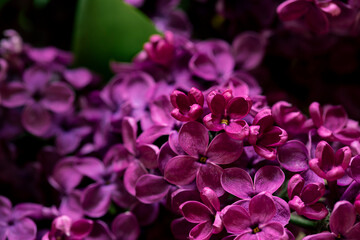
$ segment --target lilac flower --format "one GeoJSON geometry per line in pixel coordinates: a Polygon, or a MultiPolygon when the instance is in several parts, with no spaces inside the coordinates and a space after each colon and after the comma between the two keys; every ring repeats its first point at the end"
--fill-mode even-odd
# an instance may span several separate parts
{"type": "Polygon", "coordinates": [[[51,119],[52,117],[49,111],[56,113],[63,113],[71,109],[75,96],[73,91],[67,84],[60,82],[50,82],[51,73],[47,70],[37,67],[33,67],[26,70],[23,77],[23,82],[15,81],[9,83],[2,87],[1,92],[3,98],[2,101],[2,105],[9,108],[19,107],[25,105],[25,107],[22,113],[22,122],[25,129],[37,136],[43,136],[49,129],[51,125],[51,119]]]}
{"type": "Polygon", "coordinates": [[[358,214],[360,214],[360,194],[358,194],[355,200],[354,205],[355,208],[358,214]]]}
{"type": "Polygon", "coordinates": [[[225,227],[228,232],[237,235],[235,240],[272,239],[286,239],[287,235],[283,225],[277,222],[273,221],[273,217],[274,217],[276,213],[276,209],[275,204],[271,196],[267,193],[261,193],[251,198],[249,205],[248,210],[241,206],[237,205],[232,205],[228,206],[223,209],[222,214],[223,223],[225,227]]]}
{"type": "Polygon", "coordinates": [[[88,69],[84,68],[79,68],[75,69],[67,69],[63,71],[63,75],[64,79],[68,82],[76,89],[81,89],[85,87],[91,83],[94,77],[90,71],[88,69]]]}
{"type": "Polygon", "coordinates": [[[249,199],[261,192],[265,191],[272,194],[280,188],[283,183],[285,179],[285,175],[279,167],[275,166],[264,166],[257,171],[253,181],[249,174],[245,170],[238,168],[229,168],[225,169],[221,177],[221,183],[224,190],[242,199],[249,199]],[[241,186],[241,188],[238,187],[241,186]]]}
{"type": "Polygon", "coordinates": [[[224,130],[231,137],[235,139],[242,140],[249,134],[249,127],[246,121],[242,120],[250,111],[252,103],[249,97],[233,97],[232,93],[233,92],[229,89],[221,93],[217,91],[211,91],[208,95],[206,100],[211,113],[205,116],[203,120],[205,126],[211,131],[217,131],[224,130]]]}
{"type": "Polygon", "coordinates": [[[341,178],[345,175],[345,171],[348,167],[351,159],[351,152],[350,147],[346,146],[338,150],[334,154],[334,151],[330,145],[326,141],[322,141],[316,146],[315,158],[311,159],[309,162],[310,169],[314,171],[318,176],[325,179],[329,181],[334,181],[341,178]]]}
{"type": "Polygon", "coordinates": [[[286,141],[288,137],[286,131],[279,127],[273,126],[274,122],[274,118],[273,117],[270,109],[263,109],[255,116],[252,124],[250,127],[248,140],[251,145],[253,145],[255,152],[266,159],[271,160],[276,160],[276,147],[283,145],[286,141]]]}
{"type": "Polygon", "coordinates": [[[300,174],[296,174],[289,180],[288,187],[288,195],[290,200],[289,203],[290,208],[294,209],[300,215],[302,215],[308,218],[316,220],[320,220],[326,217],[328,213],[328,211],[323,203],[319,203],[318,200],[324,195],[325,191],[325,185],[322,183],[312,183],[305,185],[305,180],[300,174]]]}
{"type": "Polygon", "coordinates": [[[289,134],[296,134],[308,132],[308,131],[312,126],[313,124],[311,120],[307,119],[307,117],[302,113],[296,107],[289,103],[284,101],[282,101],[275,103],[272,107],[272,114],[276,123],[282,128],[286,130],[289,134]]]}
{"type": "Polygon", "coordinates": [[[7,77],[8,65],[7,61],[1,58],[0,59],[0,82],[4,81],[6,78],[7,77]]]}
{"type": "Polygon", "coordinates": [[[35,239],[36,234],[37,230],[36,224],[28,217],[27,212],[29,211],[23,211],[20,207],[20,210],[16,205],[13,209],[11,202],[5,196],[0,196],[0,239],[16,240],[20,239],[27,240],[31,240],[35,239]]]}
{"type": "Polygon", "coordinates": [[[116,238],[116,239],[137,240],[140,234],[140,227],[136,217],[133,213],[128,211],[129,212],[122,213],[116,216],[113,221],[111,225],[112,232],[113,232],[116,238]]]}
{"type": "Polygon", "coordinates": [[[148,56],[152,61],[156,63],[164,66],[168,66],[172,64],[173,59],[175,55],[174,37],[172,32],[167,31],[166,33],[165,31],[164,37],[163,37],[159,35],[153,35],[150,37],[150,41],[144,44],[144,49],[148,56]]]}
{"type": "Polygon", "coordinates": [[[84,219],[80,219],[76,221],[71,221],[73,220],[69,217],[65,215],[57,217],[53,220],[50,232],[44,235],[42,239],[43,240],[55,240],[59,239],[68,240],[80,240],[85,238],[89,235],[92,230],[93,225],[93,221],[91,220],[84,219]]]}
{"type": "Polygon", "coordinates": [[[226,42],[219,40],[210,40],[208,41],[203,41],[196,44],[195,48],[197,51],[192,57],[189,62],[189,68],[192,73],[196,76],[208,81],[214,81],[223,82],[228,79],[232,72],[235,64],[233,57],[230,51],[230,46],[226,42]]]}
{"type": "Polygon", "coordinates": [[[331,213],[329,225],[331,232],[324,232],[312,235],[306,236],[303,240],[331,240],[342,239],[355,240],[359,238],[360,227],[360,223],[355,224],[356,218],[356,214],[355,210],[353,206],[350,202],[346,201],[340,201],[335,204],[333,212],[331,213]]]}
{"type": "Polygon", "coordinates": [[[345,144],[349,144],[353,141],[360,139],[360,129],[357,123],[355,123],[349,119],[346,112],[342,106],[338,106],[326,105],[322,107],[317,102],[313,102],[309,107],[310,115],[317,129],[318,134],[323,138],[327,140],[334,141],[339,141],[345,144]]]}
{"type": "Polygon", "coordinates": [[[277,11],[279,18],[283,21],[289,21],[298,19],[303,18],[303,20],[309,29],[314,32],[320,34],[326,34],[329,30],[329,18],[339,15],[341,12],[339,5],[343,3],[336,1],[306,0],[287,0],[278,6],[277,11]]]}
{"type": "Polygon", "coordinates": [[[309,151],[305,145],[305,144],[300,141],[296,140],[292,140],[288,141],[283,145],[278,148],[277,154],[278,160],[281,166],[287,170],[293,172],[299,172],[307,170],[309,167],[308,162],[310,158],[310,154],[309,151]]]}
{"type": "Polygon", "coordinates": [[[180,205],[180,210],[182,214],[186,220],[192,223],[198,223],[189,233],[189,239],[196,240],[205,240],[209,239],[214,234],[220,233],[222,231],[223,227],[221,216],[220,206],[220,202],[215,193],[212,189],[205,187],[201,192],[201,198],[204,203],[196,201],[188,201],[180,205]]]}
{"type": "Polygon", "coordinates": [[[204,98],[203,93],[199,90],[193,87],[194,88],[191,88],[187,95],[184,93],[180,91],[176,90],[174,90],[170,97],[171,103],[172,104],[174,108],[171,113],[172,116],[176,119],[183,122],[195,121],[196,120],[202,115],[203,111],[204,98]]]}
{"type": "Polygon", "coordinates": [[[228,164],[237,160],[242,152],[242,142],[230,138],[224,133],[217,135],[208,146],[209,140],[208,130],[201,124],[197,122],[189,122],[184,124],[180,130],[179,137],[179,143],[181,147],[188,155],[180,155],[170,159],[165,166],[164,175],[165,179],[171,183],[178,185],[185,185],[191,183],[196,177],[196,182],[198,189],[203,189],[204,187],[208,187],[214,190],[220,197],[224,192],[220,183],[220,177],[223,170],[216,164],[228,164]]]}

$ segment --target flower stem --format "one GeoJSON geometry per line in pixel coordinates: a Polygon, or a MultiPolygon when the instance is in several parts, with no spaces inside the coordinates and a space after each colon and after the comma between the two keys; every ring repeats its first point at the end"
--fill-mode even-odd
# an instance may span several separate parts
{"type": "Polygon", "coordinates": [[[301,227],[308,228],[316,228],[318,224],[316,221],[309,220],[302,217],[298,215],[291,214],[290,223],[294,224],[301,227]]]}

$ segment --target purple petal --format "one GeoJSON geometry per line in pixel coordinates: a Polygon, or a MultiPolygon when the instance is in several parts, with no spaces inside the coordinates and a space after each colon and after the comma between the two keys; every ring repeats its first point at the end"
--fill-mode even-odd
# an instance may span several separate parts
{"type": "Polygon", "coordinates": [[[281,146],[277,149],[278,159],[282,167],[292,172],[298,172],[307,170],[309,168],[308,164],[309,156],[308,151],[306,147],[302,142],[295,140],[290,140],[283,145],[281,146]]]}
{"type": "Polygon", "coordinates": [[[179,143],[183,149],[186,153],[192,156],[196,156],[196,158],[200,154],[204,156],[209,142],[209,138],[208,131],[205,126],[197,122],[188,122],[183,125],[180,130],[179,135],[179,143]]]}
{"type": "Polygon", "coordinates": [[[87,236],[86,240],[114,240],[115,238],[115,237],[111,232],[108,227],[107,224],[102,221],[98,220],[94,222],[92,231],[91,232],[89,236],[87,236]]]}
{"type": "Polygon", "coordinates": [[[201,164],[200,167],[199,171],[197,173],[196,180],[196,184],[199,191],[206,187],[208,187],[212,189],[212,190],[216,192],[217,196],[222,196],[224,193],[224,189],[222,188],[220,180],[223,170],[222,168],[216,165],[209,162],[205,164],[201,164]]]}
{"type": "Polygon", "coordinates": [[[250,216],[249,214],[243,207],[235,205],[230,205],[222,210],[222,213],[223,223],[227,231],[230,233],[238,234],[249,228],[251,225],[250,216]]]}
{"type": "Polygon", "coordinates": [[[75,69],[68,69],[63,73],[64,77],[74,88],[79,89],[83,88],[88,85],[91,81],[92,79],[92,75],[90,71],[88,69],[84,68],[79,68],[75,69]]]}
{"type": "Polygon", "coordinates": [[[200,195],[202,202],[210,208],[214,209],[216,211],[220,211],[220,202],[216,194],[211,188],[206,187],[201,191],[200,195]]]}
{"type": "Polygon", "coordinates": [[[360,155],[356,155],[351,161],[350,166],[350,172],[352,177],[356,182],[360,183],[360,155]]]}
{"type": "Polygon", "coordinates": [[[227,168],[226,170],[225,168],[221,177],[221,184],[225,191],[226,191],[242,199],[246,199],[252,197],[254,193],[254,189],[253,182],[250,176],[245,170],[238,168],[227,168]],[[241,188],[237,187],[241,185],[241,188]]]}
{"type": "Polygon", "coordinates": [[[111,195],[113,191],[115,186],[113,185],[103,185],[95,183],[96,184],[89,185],[84,191],[81,200],[82,205],[85,211],[86,215],[96,218],[103,216],[108,210],[110,206],[111,202],[111,195]]]}
{"type": "Polygon", "coordinates": [[[354,206],[349,202],[345,201],[340,201],[335,204],[334,209],[330,217],[330,227],[331,231],[337,235],[338,234],[345,235],[347,231],[351,230],[350,229],[354,224],[356,220],[356,214],[354,206]]]}
{"type": "Polygon", "coordinates": [[[86,157],[79,159],[74,166],[75,169],[82,174],[96,181],[101,179],[102,174],[105,173],[105,169],[103,163],[99,160],[97,158],[91,157],[86,157]]]}
{"type": "Polygon", "coordinates": [[[224,96],[217,91],[211,91],[208,95],[206,99],[208,106],[210,109],[211,113],[215,115],[216,116],[220,115],[220,116],[224,114],[225,112],[226,100],[224,96]]]}
{"type": "Polygon", "coordinates": [[[325,188],[324,184],[320,183],[313,183],[305,186],[300,196],[302,200],[303,200],[305,204],[312,204],[316,202],[323,196],[325,192],[325,188]]]}
{"type": "Polygon", "coordinates": [[[195,240],[206,240],[210,239],[211,236],[213,231],[213,227],[211,221],[206,221],[208,222],[204,222],[197,225],[191,230],[189,234],[189,238],[195,240]]]}
{"type": "Polygon", "coordinates": [[[31,133],[36,136],[41,136],[45,134],[49,129],[51,125],[51,116],[49,112],[40,105],[35,103],[34,104],[28,105],[24,108],[22,115],[22,123],[25,129],[31,133]]]}
{"type": "Polygon", "coordinates": [[[135,162],[130,163],[124,174],[124,185],[126,189],[131,195],[135,196],[136,191],[135,190],[137,180],[143,175],[148,173],[147,172],[147,171],[141,162],[137,161],[133,161],[135,162]]]}
{"type": "Polygon", "coordinates": [[[170,188],[170,185],[166,182],[162,176],[158,176],[150,174],[145,174],[140,177],[136,183],[136,196],[141,202],[149,204],[157,202],[162,200],[167,194],[170,188]]]}
{"type": "Polygon", "coordinates": [[[60,82],[55,82],[47,86],[45,90],[44,97],[41,101],[45,108],[57,113],[62,113],[68,111],[72,107],[75,97],[75,95],[73,91],[67,84],[60,82]]]}
{"type": "Polygon", "coordinates": [[[21,82],[17,82],[13,81],[3,85],[0,89],[1,97],[1,104],[6,107],[11,108],[22,106],[28,101],[30,100],[30,98],[29,94],[26,90],[25,86],[21,82]]]}
{"type": "Polygon", "coordinates": [[[302,210],[302,215],[310,219],[316,220],[320,220],[325,218],[328,215],[328,211],[326,207],[323,203],[317,203],[310,205],[306,205],[302,210]]]}
{"type": "Polygon", "coordinates": [[[49,81],[51,78],[51,72],[40,67],[32,67],[25,70],[25,71],[23,75],[23,80],[25,84],[27,89],[32,93],[34,93],[37,91],[43,91],[46,85],[49,81]]]}
{"type": "Polygon", "coordinates": [[[288,183],[287,189],[289,198],[291,200],[295,195],[300,196],[302,190],[304,186],[305,182],[304,178],[299,174],[296,174],[292,177],[291,177],[288,183]]]}
{"type": "Polygon", "coordinates": [[[345,237],[348,239],[354,239],[358,238],[358,237],[360,233],[360,223],[355,224],[346,234],[345,237]]]}
{"type": "Polygon", "coordinates": [[[228,102],[226,106],[226,110],[225,114],[231,118],[232,119],[240,119],[246,116],[250,111],[252,104],[250,98],[246,97],[235,97],[228,102]]]}
{"type": "Polygon", "coordinates": [[[80,191],[76,190],[77,191],[72,191],[72,192],[68,194],[68,196],[62,198],[61,203],[59,207],[59,211],[62,215],[66,215],[75,220],[75,219],[79,219],[83,217],[84,213],[83,214],[83,209],[81,205],[81,195],[82,193],[80,191]]]}
{"type": "Polygon", "coordinates": [[[193,74],[204,79],[210,81],[216,81],[218,76],[215,64],[211,58],[204,54],[196,54],[190,59],[189,64],[189,68],[193,74]]]}
{"type": "Polygon", "coordinates": [[[138,221],[140,226],[144,226],[148,225],[152,223],[158,218],[159,212],[159,205],[158,203],[154,204],[144,204],[140,202],[137,203],[132,205],[131,209],[130,207],[131,212],[135,215],[138,221]]]}
{"type": "Polygon", "coordinates": [[[117,239],[130,240],[137,240],[140,235],[140,228],[137,220],[133,213],[129,212],[124,212],[126,213],[119,214],[113,221],[111,225],[111,228],[117,239]]]}
{"type": "Polygon", "coordinates": [[[272,200],[272,196],[267,193],[261,193],[252,198],[249,204],[249,211],[252,223],[266,223],[272,219],[275,216],[276,212],[276,208],[273,198],[272,200]]]}
{"type": "Polygon", "coordinates": [[[306,15],[305,16],[305,21],[308,26],[312,32],[319,34],[324,34],[328,32],[329,30],[329,21],[325,13],[323,12],[315,6],[310,6],[306,15]]]}
{"type": "Polygon", "coordinates": [[[198,202],[202,201],[199,196],[199,192],[197,190],[191,189],[181,189],[181,188],[171,193],[171,205],[174,212],[178,212],[179,210],[179,206],[184,203],[188,201],[198,201],[198,202]]]}
{"type": "Polygon", "coordinates": [[[138,159],[139,160],[143,163],[146,168],[150,169],[154,169],[158,167],[157,156],[159,152],[159,148],[155,145],[151,144],[142,144],[144,145],[139,145],[137,148],[139,156],[138,159]]]}
{"type": "Polygon", "coordinates": [[[169,142],[166,142],[166,143],[162,145],[159,152],[157,162],[158,160],[158,167],[162,174],[164,173],[164,171],[165,167],[169,160],[176,156],[176,155],[172,149],[171,148],[169,142]]]}
{"type": "Polygon", "coordinates": [[[122,136],[124,145],[127,150],[132,153],[135,154],[135,148],[137,132],[137,124],[135,119],[130,117],[124,117],[123,121],[122,122],[122,136]]]}
{"type": "Polygon", "coordinates": [[[72,224],[71,229],[71,233],[72,237],[79,238],[81,239],[86,237],[89,235],[92,230],[93,226],[93,221],[91,220],[84,219],[80,219],[72,224]]]}
{"type": "Polygon", "coordinates": [[[259,236],[259,239],[280,239],[285,233],[284,227],[279,223],[273,222],[260,226],[261,230],[257,235],[259,236]]]}
{"type": "Polygon", "coordinates": [[[298,0],[288,0],[279,5],[277,9],[277,14],[278,12],[279,18],[283,21],[289,21],[297,19],[304,15],[308,10],[310,6],[310,3],[306,1],[298,0]]]}
{"type": "Polygon", "coordinates": [[[282,170],[278,167],[274,166],[264,166],[257,171],[254,178],[254,184],[256,193],[263,192],[261,191],[266,191],[272,194],[278,189],[280,188],[283,183],[285,179],[285,175],[282,170]]]}
{"type": "Polygon", "coordinates": [[[192,223],[201,223],[209,221],[211,221],[213,214],[212,210],[208,207],[202,203],[195,201],[189,201],[184,203],[180,205],[180,209],[181,213],[184,216],[186,220],[192,223]]]}
{"type": "Polygon", "coordinates": [[[196,159],[190,156],[185,156],[181,155],[173,158],[169,160],[165,167],[164,174],[164,178],[171,183],[178,185],[185,185],[190,183],[194,180],[199,167],[196,163],[196,159]]]}
{"type": "Polygon", "coordinates": [[[302,239],[305,240],[334,240],[335,238],[333,234],[329,232],[325,232],[321,233],[312,235],[309,235],[302,239]]]}
{"type": "Polygon", "coordinates": [[[13,226],[9,226],[7,234],[8,240],[20,240],[18,239],[27,240],[31,240],[35,239],[37,230],[36,224],[30,219],[28,218],[24,218],[20,220],[15,222],[13,226]]]}
{"type": "Polygon", "coordinates": [[[184,218],[179,218],[174,220],[173,220],[171,224],[171,230],[173,234],[176,239],[187,239],[189,235],[189,233],[194,226],[194,224],[189,222],[184,218]]]}
{"type": "Polygon", "coordinates": [[[274,222],[276,222],[281,224],[284,226],[288,224],[290,219],[290,211],[289,204],[284,200],[278,197],[274,196],[273,195],[273,199],[275,204],[276,209],[276,213],[274,217],[273,217],[271,221],[274,222]]]}
{"type": "Polygon", "coordinates": [[[235,161],[239,158],[242,153],[243,149],[243,145],[242,141],[237,140],[230,138],[226,133],[222,133],[218,135],[212,140],[206,153],[207,158],[208,156],[208,161],[210,161],[217,164],[229,164],[235,161]]]}

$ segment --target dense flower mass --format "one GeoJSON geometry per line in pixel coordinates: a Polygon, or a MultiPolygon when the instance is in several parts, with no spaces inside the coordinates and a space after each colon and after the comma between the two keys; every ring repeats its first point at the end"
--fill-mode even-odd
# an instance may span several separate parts
{"type": "MultiPolygon", "coordinates": [[[[159,1],[147,13],[164,33],[151,36],[131,63],[111,62],[112,78],[108,81],[88,68],[72,68],[73,55],[54,47],[36,48],[26,43],[15,30],[6,30],[0,44],[0,186],[0,190],[0,240],[121,240],[154,239],[233,240],[360,239],[360,127],[343,106],[312,101],[307,108],[300,108],[280,93],[263,92],[261,84],[270,72],[261,64],[268,55],[281,53],[299,59],[305,57],[289,47],[299,41],[296,34],[309,38],[302,46],[305,56],[313,50],[310,39],[318,39],[327,34],[350,37],[359,34],[360,5],[355,1],[286,0],[261,0],[265,12],[261,14],[253,2],[219,0],[215,1],[197,0],[195,5],[206,6],[217,3],[211,11],[215,15],[211,22],[227,35],[226,39],[199,40],[191,37],[191,25],[183,10],[175,8],[180,1],[159,1]],[[283,32],[288,34],[289,45],[268,49],[268,44],[280,44],[283,32]],[[255,31],[245,31],[243,26],[235,24],[242,19],[252,22],[255,31]],[[277,25],[272,30],[273,20],[277,25]]],[[[149,1],[127,0],[128,3],[145,11],[149,1]]],[[[325,52],[331,46],[323,46],[325,52]]]]}

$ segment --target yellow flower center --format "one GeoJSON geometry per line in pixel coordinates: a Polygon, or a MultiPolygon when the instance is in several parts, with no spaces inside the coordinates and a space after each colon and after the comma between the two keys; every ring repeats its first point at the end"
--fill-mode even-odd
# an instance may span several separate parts
{"type": "Polygon", "coordinates": [[[207,157],[203,156],[201,156],[199,160],[200,163],[206,163],[207,157]]]}
{"type": "Polygon", "coordinates": [[[259,227],[255,227],[254,229],[253,227],[253,232],[254,234],[260,232],[260,231],[259,227]]]}
{"type": "Polygon", "coordinates": [[[222,119],[220,123],[223,124],[228,125],[229,123],[230,122],[226,119],[222,119]]]}

